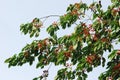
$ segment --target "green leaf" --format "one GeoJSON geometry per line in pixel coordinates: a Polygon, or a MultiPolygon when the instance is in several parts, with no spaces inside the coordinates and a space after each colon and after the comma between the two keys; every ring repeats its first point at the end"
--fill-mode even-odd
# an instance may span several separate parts
{"type": "Polygon", "coordinates": [[[32,55],[29,59],[29,65],[32,65],[34,60],[35,60],[33,56],[32,55]]]}
{"type": "Polygon", "coordinates": [[[118,2],[118,0],[111,0],[112,3],[118,2]]]}
{"type": "Polygon", "coordinates": [[[116,55],[117,50],[113,50],[111,54],[110,52],[110,55],[108,57],[111,61],[116,55]]]}
{"type": "Polygon", "coordinates": [[[98,16],[95,12],[93,15],[93,20],[97,18],[98,16]]]}
{"type": "Polygon", "coordinates": [[[30,34],[30,38],[32,38],[34,36],[34,32],[32,31],[30,34]]]}
{"type": "Polygon", "coordinates": [[[9,63],[11,60],[11,58],[9,58],[4,61],[5,63],[9,63]]]}
{"type": "Polygon", "coordinates": [[[76,79],[79,80],[83,80],[81,76],[80,76],[76,79]]]}
{"type": "Polygon", "coordinates": [[[37,77],[32,80],[39,80],[40,78],[41,77],[37,77]]]}
{"type": "Polygon", "coordinates": [[[93,69],[94,68],[91,67],[87,68],[87,72],[91,72],[93,69]]]}
{"type": "Polygon", "coordinates": [[[85,79],[89,76],[87,74],[83,73],[82,72],[83,80],[87,80],[85,79]]]}
{"type": "Polygon", "coordinates": [[[105,65],[106,60],[103,56],[102,58],[102,67],[106,66],[105,65]]]}
{"type": "Polygon", "coordinates": [[[42,63],[40,62],[38,62],[36,66],[36,68],[38,68],[42,66],[42,63]]]}
{"type": "Polygon", "coordinates": [[[39,32],[36,32],[35,37],[38,37],[39,36],[39,32]]]}

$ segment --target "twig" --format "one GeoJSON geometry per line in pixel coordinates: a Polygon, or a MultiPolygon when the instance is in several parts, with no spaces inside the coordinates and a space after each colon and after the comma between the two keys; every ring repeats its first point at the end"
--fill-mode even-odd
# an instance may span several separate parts
{"type": "Polygon", "coordinates": [[[60,15],[48,15],[50,16],[45,16],[38,19],[43,19],[46,18],[44,19],[51,17],[60,17],[60,15]]]}
{"type": "Polygon", "coordinates": [[[52,65],[52,63],[50,63],[50,66],[48,67],[48,71],[52,65]]]}

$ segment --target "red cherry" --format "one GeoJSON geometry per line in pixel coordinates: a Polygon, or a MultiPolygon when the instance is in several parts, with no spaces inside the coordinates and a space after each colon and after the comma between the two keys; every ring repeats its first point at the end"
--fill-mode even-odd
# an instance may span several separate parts
{"type": "Polygon", "coordinates": [[[71,57],[71,53],[69,52],[64,52],[65,57],[71,57]]]}
{"type": "Polygon", "coordinates": [[[69,47],[70,52],[71,51],[75,50],[74,49],[72,45],[69,47]]]}
{"type": "Polygon", "coordinates": [[[42,44],[40,43],[38,43],[38,47],[39,49],[42,48],[42,44]]]}
{"type": "Polygon", "coordinates": [[[120,50],[119,51],[118,49],[117,54],[120,55],[120,50]]]}
{"type": "Polygon", "coordinates": [[[114,72],[115,71],[120,69],[120,63],[116,65],[113,67],[114,72]]]}

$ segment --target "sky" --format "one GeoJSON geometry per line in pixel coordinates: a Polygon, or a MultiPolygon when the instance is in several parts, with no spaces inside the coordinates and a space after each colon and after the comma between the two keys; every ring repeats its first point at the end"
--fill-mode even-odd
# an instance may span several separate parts
{"type": "MultiPolygon", "coordinates": [[[[0,0],[0,80],[32,80],[33,78],[38,76],[42,74],[42,70],[40,69],[36,69],[35,66],[36,65],[30,66],[27,64],[26,64],[21,67],[14,67],[8,68],[8,65],[4,63],[4,61],[7,57],[8,58],[16,53],[19,53],[24,46],[28,43],[32,42],[33,39],[34,41],[34,38],[30,39],[28,35],[24,36],[26,35],[21,34],[20,30],[19,32],[20,26],[19,28],[20,24],[28,22],[32,20],[33,18],[38,17],[38,18],[49,15],[54,14],[61,15],[65,13],[66,9],[67,6],[72,3],[78,2],[81,0],[0,0]]],[[[90,73],[88,79],[86,80],[97,80],[97,76],[99,75],[102,70],[102,72],[106,69],[99,67],[94,70],[93,73],[90,73]]],[[[53,64],[50,69],[50,71],[49,75],[48,80],[53,80],[57,70],[58,69],[61,67],[55,67],[53,64]]],[[[48,36],[44,33],[44,29],[40,35],[40,38],[43,38],[48,36]]],[[[104,0],[104,6],[110,3],[109,0],[104,0]]],[[[94,0],[82,0],[85,2],[89,3],[93,1],[94,0]]],[[[48,24],[52,21],[49,20],[45,23],[48,24]]],[[[69,31],[66,32],[70,32],[70,29],[69,31]]],[[[63,35],[65,33],[64,31],[63,35]]],[[[106,8],[105,6],[104,8],[106,8]]],[[[46,68],[47,70],[47,67],[46,68]]]]}

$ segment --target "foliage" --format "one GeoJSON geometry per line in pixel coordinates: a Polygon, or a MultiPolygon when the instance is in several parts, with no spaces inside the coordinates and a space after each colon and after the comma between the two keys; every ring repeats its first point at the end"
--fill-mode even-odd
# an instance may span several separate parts
{"type": "MultiPolygon", "coordinates": [[[[101,64],[104,68],[105,67],[106,59],[103,55],[106,51],[109,51],[109,57],[108,55],[109,62],[107,62],[107,66],[106,71],[99,76],[99,80],[117,80],[120,76],[120,50],[118,50],[114,49],[114,47],[112,43],[115,41],[120,42],[120,0],[111,0],[111,4],[108,6],[107,10],[102,9],[102,6],[101,1],[95,2],[94,2],[89,5],[85,3],[81,2],[73,4],[70,4],[67,9],[66,14],[59,16],[59,21],[53,22],[46,30],[50,36],[47,38],[40,40],[34,40],[31,44],[27,44],[21,51],[19,54],[15,54],[15,55],[7,59],[6,59],[5,63],[9,63],[9,67],[14,66],[21,66],[26,63],[29,63],[31,66],[35,60],[35,58],[38,58],[38,63],[36,64],[36,68],[43,68],[48,65],[54,62],[55,66],[63,65],[65,68],[60,69],[57,74],[57,75],[54,80],[62,80],[66,79],[71,80],[75,79],[80,80],[86,80],[87,76],[87,73],[91,72],[94,68],[100,66],[101,64]],[[69,29],[69,27],[73,27],[74,28],[74,32],[73,32],[69,35],[65,35],[61,37],[58,37],[57,32],[58,31],[62,29],[69,29]],[[73,66],[75,66],[75,70],[71,70],[73,69],[69,68],[73,66]],[[72,64],[70,64],[66,63],[68,62],[72,64]]],[[[34,18],[32,22],[20,25],[20,31],[24,33],[25,34],[30,34],[30,37],[39,37],[41,27],[43,26],[42,20],[38,18],[34,18]]],[[[32,79],[34,80],[38,80],[48,76],[48,71],[44,71],[44,75],[41,76],[37,78],[32,79]]],[[[51,16],[46,16],[48,17],[44,17],[44,18],[53,17],[51,16]]]]}

